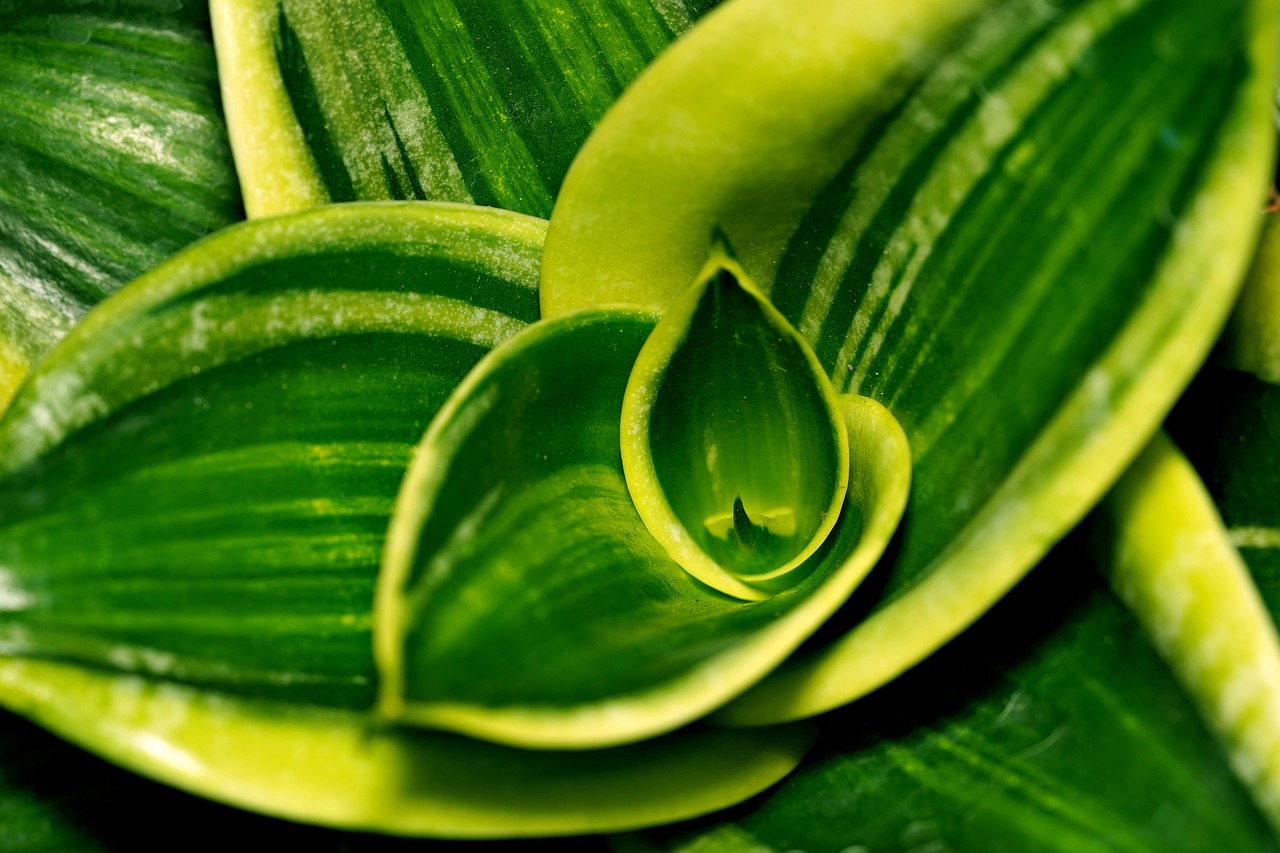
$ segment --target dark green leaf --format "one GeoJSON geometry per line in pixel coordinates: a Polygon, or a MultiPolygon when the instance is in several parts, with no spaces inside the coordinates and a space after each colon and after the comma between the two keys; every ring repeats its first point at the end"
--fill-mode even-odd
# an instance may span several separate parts
{"type": "Polygon", "coordinates": [[[542,221],[477,209],[404,204],[349,206],[227,230],[172,259],[102,306],[32,376],[0,424],[0,639],[5,653],[67,660],[259,695],[350,707],[369,707],[373,696],[370,622],[375,578],[391,504],[412,449],[437,407],[484,352],[533,319],[542,221]]]}
{"type": "Polygon", "coordinates": [[[717,0],[569,0],[499,0],[482,3],[452,0],[355,0],[322,4],[301,0],[214,0],[212,8],[228,116],[247,207],[252,216],[288,211],[333,201],[417,198],[472,202],[546,217],[571,159],[603,112],[655,55],[717,0]]]}
{"type": "Polygon", "coordinates": [[[754,853],[929,850],[986,853],[1113,851],[1191,853],[1212,850],[1270,851],[1280,849],[1181,690],[1147,642],[1140,627],[1099,583],[1074,543],[1056,553],[976,627],[917,670],[861,702],[824,718],[824,734],[811,757],[776,791],[724,816],[616,843],[618,851],[679,851],[683,853],[754,853]]]}
{"type": "Polygon", "coordinates": [[[9,399],[28,368],[92,306],[123,284],[196,238],[240,218],[239,201],[224,124],[217,103],[214,55],[209,41],[207,11],[197,2],[181,13],[152,1],[8,3],[0,12],[0,160],[5,166],[0,188],[0,410],[9,399]]]}

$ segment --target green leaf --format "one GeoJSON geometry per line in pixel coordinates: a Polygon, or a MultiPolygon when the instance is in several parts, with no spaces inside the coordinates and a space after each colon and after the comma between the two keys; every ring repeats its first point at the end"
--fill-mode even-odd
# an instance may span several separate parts
{"type": "Polygon", "coordinates": [[[667,821],[719,808],[756,793],[793,767],[808,744],[803,728],[735,735],[696,729],[632,750],[585,755],[533,754],[464,739],[377,726],[369,712],[374,690],[370,621],[378,561],[396,487],[416,441],[439,405],[484,353],[536,315],[535,279],[545,222],[514,214],[452,205],[385,203],[333,207],[229,228],[169,260],[100,306],[37,368],[0,423],[0,638],[0,702],[117,763],[209,797],[297,820],[399,833],[490,837],[588,832],[667,821]]]}
{"type": "Polygon", "coordinates": [[[1224,742],[1232,764],[1275,825],[1280,826],[1280,644],[1273,621],[1194,469],[1161,433],[1135,463],[1101,506],[1103,555],[1116,591],[1138,618],[1212,728],[1224,742]]]}
{"type": "Polygon", "coordinates": [[[794,850],[828,853],[844,850],[948,850],[990,853],[1113,851],[1160,853],[1280,849],[1187,698],[1148,643],[1140,626],[1099,582],[1079,541],[1062,547],[971,630],[920,668],[858,703],[824,717],[823,735],[805,763],[773,792],[725,815],[621,840],[613,846],[621,853],[662,850],[683,853],[779,853],[794,850]]]}
{"type": "Polygon", "coordinates": [[[1266,382],[1280,383],[1280,218],[1273,213],[1267,218],[1254,262],[1233,313],[1223,349],[1227,360],[1232,367],[1253,373],[1266,382]]]}
{"type": "Polygon", "coordinates": [[[213,0],[212,11],[229,126],[248,211],[253,216],[284,212],[334,201],[420,198],[472,202],[546,217],[568,165],[594,124],[628,83],[717,0],[627,0],[556,2],[549,0],[500,0],[484,3],[449,0],[349,0],[325,5],[299,0],[213,0]]]}
{"type": "Polygon", "coordinates": [[[832,387],[809,347],[722,249],[717,248],[693,286],[668,310],[640,352],[622,403],[622,462],[628,487],[640,518],[673,560],[709,587],[752,601],[795,584],[837,522],[848,485],[848,442],[832,387]]]}
{"type": "Polygon", "coordinates": [[[373,703],[370,615],[377,568],[391,504],[412,448],[440,404],[483,353],[536,317],[535,275],[544,222],[497,211],[401,203],[344,207],[228,229],[171,259],[94,312],[33,374],[0,424],[0,566],[4,566],[0,642],[3,651],[160,676],[248,694],[364,709],[373,703]]]}
{"type": "Polygon", "coordinates": [[[901,421],[911,443],[915,480],[899,549],[847,612],[849,633],[815,656],[815,672],[839,673],[835,703],[867,693],[922,659],[998,600],[1093,504],[1143,445],[1207,352],[1231,305],[1259,224],[1256,212],[1271,163],[1270,95],[1277,15],[1270,0],[1191,4],[1170,0],[1072,0],[1048,13],[1034,0],[970,4],[894,3],[870,17],[858,4],[742,2],[723,9],[662,56],[602,121],[567,176],[549,231],[540,292],[545,315],[599,302],[662,306],[696,270],[712,225],[725,229],[746,269],[813,346],[837,388],[875,397],[901,421]]]}
{"type": "Polygon", "coordinates": [[[89,308],[123,284],[198,237],[240,218],[239,201],[224,124],[218,108],[214,57],[207,32],[208,14],[197,2],[180,14],[153,2],[67,2],[5,5],[0,11],[0,162],[5,163],[5,179],[0,187],[0,411],[9,400],[26,372],[89,308]]]}
{"type": "Polygon", "coordinates": [[[596,310],[537,324],[495,351],[471,374],[433,423],[417,452],[396,506],[379,587],[376,624],[383,712],[398,718],[530,747],[590,748],[649,736],[701,717],[771,671],[841,604],[884,550],[907,498],[909,451],[895,422],[876,402],[847,395],[838,406],[851,445],[849,491],[840,518],[796,585],[759,602],[734,599],[700,583],[652,538],[632,503],[621,460],[620,413],[632,368],[655,323],[647,314],[596,310]]]}
{"type": "Polygon", "coordinates": [[[0,702],[113,762],[207,797],[295,821],[407,835],[476,838],[592,833],[664,823],[721,809],[768,787],[792,769],[812,742],[806,726],[740,732],[712,729],[689,730],[638,746],[591,752],[534,752],[517,750],[450,735],[375,726],[366,714],[239,698],[86,668],[32,660],[0,661],[0,702]]]}

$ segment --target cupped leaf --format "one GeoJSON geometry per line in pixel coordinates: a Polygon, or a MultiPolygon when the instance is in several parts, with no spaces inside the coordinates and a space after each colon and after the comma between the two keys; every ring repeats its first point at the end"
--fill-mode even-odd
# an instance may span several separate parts
{"type": "Polygon", "coordinates": [[[477,203],[546,217],[572,157],[600,116],[645,65],[717,0],[616,0],[566,3],[547,0],[500,0],[484,3],[449,0],[357,0],[320,4],[302,0],[213,0],[212,9],[224,98],[247,209],[254,216],[285,212],[334,201],[418,198],[477,203]]]}
{"type": "Polygon", "coordinates": [[[813,739],[805,726],[736,733],[713,729],[690,730],[639,746],[584,753],[551,753],[516,750],[452,735],[374,726],[365,714],[245,699],[91,669],[33,660],[0,661],[0,702],[116,763],[202,795],[253,810],[310,823],[410,835],[480,838],[590,833],[658,824],[717,810],[755,794],[792,770],[813,739]]]}
{"type": "Polygon", "coordinates": [[[1024,583],[962,637],[913,672],[866,699],[824,717],[823,735],[804,764],[774,791],[722,816],[621,840],[613,846],[621,853],[661,851],[732,853],[941,850],[977,853],[1128,851],[1135,853],[1197,853],[1208,850],[1278,851],[1274,835],[1233,774],[1211,734],[1138,625],[1093,573],[1085,543],[1073,541],[1054,552],[1024,583]]]}
{"type": "Polygon", "coordinates": [[[848,440],[831,384],[807,344],[754,286],[738,264],[717,247],[693,286],[663,316],[638,356],[622,404],[622,462],[629,491],[641,519],[674,561],[710,587],[735,597],[753,600],[794,584],[836,524],[848,484],[848,440]]]}
{"type": "Polygon", "coordinates": [[[68,0],[33,4],[7,3],[0,11],[0,159],[5,169],[0,188],[0,411],[14,393],[24,374],[89,308],[123,284],[193,240],[240,217],[239,200],[224,124],[217,104],[215,62],[209,39],[207,11],[194,2],[181,12],[147,1],[68,0]]]}
{"type": "Polygon", "coordinates": [[[379,586],[375,629],[384,714],[400,719],[532,747],[585,748],[637,739],[680,726],[721,704],[771,670],[839,607],[881,553],[895,528],[908,491],[909,450],[894,419],[874,401],[846,395],[838,407],[851,447],[848,496],[834,530],[812,558],[801,582],[763,601],[737,601],[702,584],[671,558],[649,533],[630,499],[621,461],[620,413],[631,369],[656,322],[646,314],[599,310],[535,325],[492,353],[466,380],[438,416],[418,450],[397,502],[379,586]]]}
{"type": "Polygon", "coordinates": [[[723,9],[660,58],[603,120],[572,168],[554,211],[541,275],[544,315],[595,302],[665,305],[702,261],[700,243],[713,223],[725,228],[746,270],[813,346],[837,389],[873,396],[895,413],[910,439],[916,479],[899,549],[848,613],[849,633],[815,658],[841,681],[831,702],[850,700],[881,685],[936,649],[1002,596],[1101,495],[1145,442],[1207,351],[1229,308],[1254,240],[1274,142],[1269,110],[1277,13],[1271,0],[1192,4],[1169,0],[1071,0],[1048,13],[1036,0],[937,5],[919,0],[892,4],[869,16],[859,4],[744,2],[723,9]]]}
{"type": "Polygon", "coordinates": [[[1192,467],[1163,434],[1159,434],[1106,499],[1099,513],[1103,555],[1116,591],[1137,616],[1214,731],[1224,740],[1231,762],[1272,822],[1280,827],[1280,643],[1273,620],[1208,495],[1192,467]]]}
{"type": "Polygon", "coordinates": [[[179,254],[103,304],[33,374],[0,424],[0,647],[7,654],[69,661],[256,695],[367,709],[374,701],[370,622],[377,566],[394,496],[412,449],[434,412],[482,354],[536,317],[536,273],[544,222],[485,209],[403,203],[346,206],[231,228],[179,254]]]}

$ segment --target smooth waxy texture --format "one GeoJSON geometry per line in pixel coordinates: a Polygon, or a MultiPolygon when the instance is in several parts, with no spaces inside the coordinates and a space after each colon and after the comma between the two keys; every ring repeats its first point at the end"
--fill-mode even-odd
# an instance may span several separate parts
{"type": "Polygon", "coordinates": [[[1099,582],[1086,549],[1073,544],[1059,550],[967,634],[919,668],[873,696],[826,717],[826,732],[802,767],[773,792],[727,815],[615,843],[620,853],[663,850],[684,853],[779,853],[792,850],[831,853],[848,850],[1072,851],[1197,852],[1218,849],[1273,851],[1280,848],[1186,696],[1149,644],[1140,626],[1099,582]]]}
{"type": "Polygon", "coordinates": [[[803,577],[803,567],[836,525],[848,485],[848,441],[831,385],[805,342],[746,277],[740,266],[718,246],[695,283],[664,315],[637,358],[622,404],[622,463],[633,502],[651,534],[677,563],[708,586],[735,597],[753,601],[794,585],[803,577]]]}
{"type": "Polygon", "coordinates": [[[391,717],[456,730],[504,742],[537,747],[593,747],[647,737],[699,718],[772,670],[845,600],[887,545],[907,497],[909,452],[900,429],[884,409],[866,398],[842,397],[836,412],[855,447],[849,458],[851,489],[838,520],[796,585],[762,601],[735,600],[702,584],[653,540],[632,503],[620,454],[619,416],[629,376],[655,320],[644,314],[602,311],[581,313],[538,324],[499,349],[477,367],[435,420],[417,453],[399,497],[379,585],[376,636],[384,713],[391,717]]]}
{"type": "Polygon", "coordinates": [[[322,5],[298,0],[214,0],[212,7],[223,89],[246,206],[251,216],[291,211],[328,202],[410,198],[470,202],[546,217],[571,159],[603,112],[655,55],[693,24],[717,0],[658,0],[554,3],[547,0],[505,0],[481,4],[451,0],[350,0],[322,5]]]}
{"type": "Polygon", "coordinates": [[[878,578],[882,597],[855,610],[859,625],[815,660],[814,670],[839,674],[828,708],[872,690],[931,652],[993,603],[1094,503],[1154,429],[1220,329],[1251,248],[1273,143],[1268,114],[1276,14],[1272,3],[1185,4],[1166,0],[1080,0],[1045,15],[1036,3],[1008,0],[933,39],[933,55],[902,57],[902,32],[956,21],[919,4],[895,4],[867,20],[804,4],[743,3],[727,8],[662,57],[602,122],[569,175],[552,220],[541,281],[544,313],[604,300],[664,305],[698,257],[687,236],[723,226],[748,271],[811,343],[838,390],[853,390],[885,402],[908,432],[917,476],[900,548],[878,578]],[[781,32],[814,50],[759,61],[781,32]],[[856,39],[868,49],[845,54],[817,46],[856,39]],[[876,80],[867,92],[848,80],[876,80]]]}
{"type": "Polygon", "coordinates": [[[214,57],[207,33],[207,12],[197,3],[180,13],[136,0],[129,2],[50,2],[9,5],[0,12],[0,163],[5,164],[0,189],[0,410],[7,402],[31,364],[61,338],[88,309],[129,280],[202,235],[239,219],[239,199],[225,129],[217,104],[214,57]]]}

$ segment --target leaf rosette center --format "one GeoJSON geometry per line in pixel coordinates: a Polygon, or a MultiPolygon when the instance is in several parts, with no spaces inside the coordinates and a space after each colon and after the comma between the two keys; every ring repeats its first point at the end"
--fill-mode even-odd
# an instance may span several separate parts
{"type": "Polygon", "coordinates": [[[833,388],[809,346],[771,304],[724,248],[718,245],[692,287],[669,308],[642,349],[628,385],[622,412],[622,458],[632,499],[651,533],[676,562],[705,584],[740,599],[756,600],[795,584],[835,523],[848,486],[848,442],[833,388]]]}

